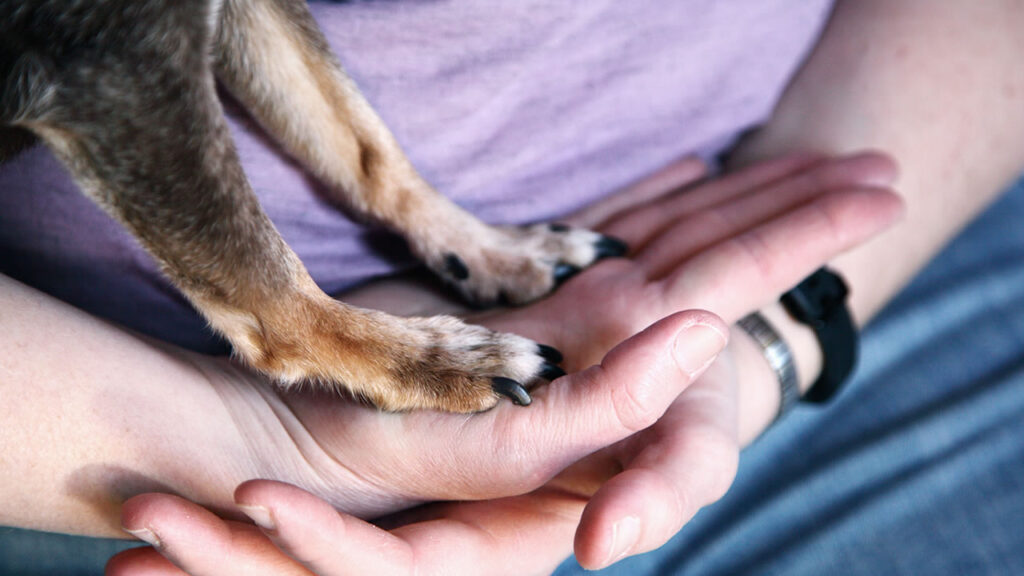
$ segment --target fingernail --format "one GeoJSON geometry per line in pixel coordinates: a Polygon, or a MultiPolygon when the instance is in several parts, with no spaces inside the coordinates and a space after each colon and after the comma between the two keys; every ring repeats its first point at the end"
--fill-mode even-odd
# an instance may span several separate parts
{"type": "Polygon", "coordinates": [[[677,363],[682,370],[688,374],[693,375],[703,370],[715,359],[727,342],[725,335],[715,328],[704,324],[696,324],[682,331],[676,338],[674,353],[677,363]]]}
{"type": "Polygon", "coordinates": [[[276,525],[269,510],[263,506],[253,505],[239,505],[239,509],[249,517],[256,525],[265,530],[272,531],[276,531],[276,525]]]}
{"type": "Polygon", "coordinates": [[[143,541],[156,548],[160,548],[162,544],[160,539],[154,532],[147,528],[136,529],[134,530],[124,528],[125,531],[138,539],[143,541]]]}
{"type": "Polygon", "coordinates": [[[860,177],[859,182],[863,185],[885,188],[896,182],[899,177],[899,167],[889,156],[870,151],[856,155],[856,160],[862,163],[868,163],[868,172],[860,177]]]}
{"type": "Polygon", "coordinates": [[[603,566],[604,568],[626,557],[633,549],[639,541],[640,533],[640,522],[638,518],[634,516],[628,516],[616,522],[612,528],[612,539],[609,556],[603,566]]]}
{"type": "Polygon", "coordinates": [[[887,188],[896,182],[899,174],[894,171],[876,171],[861,179],[861,184],[867,186],[882,188],[887,188]]]}
{"type": "Polygon", "coordinates": [[[563,361],[563,356],[561,352],[554,347],[543,344],[538,344],[538,353],[544,358],[551,363],[558,364],[563,361]]]}

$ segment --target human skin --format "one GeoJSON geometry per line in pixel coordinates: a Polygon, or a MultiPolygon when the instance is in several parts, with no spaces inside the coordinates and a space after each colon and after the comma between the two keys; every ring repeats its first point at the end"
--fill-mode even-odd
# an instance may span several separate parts
{"type": "MultiPolygon", "coordinates": [[[[664,230],[641,225],[622,230],[626,239],[642,247],[630,261],[609,262],[570,281],[542,305],[492,315],[486,319],[491,325],[531,333],[547,329],[548,341],[560,342],[585,331],[587,347],[566,349],[570,355],[600,356],[605,348],[637,331],[649,318],[658,319],[689,303],[719,310],[731,319],[770,300],[794,280],[783,281],[779,275],[797,279],[824,261],[830,252],[853,245],[888,225],[902,212],[896,197],[876,185],[895,176],[891,161],[874,153],[832,162],[797,156],[770,163],[726,179],[698,186],[638,207],[648,215],[685,210],[693,214],[664,230]],[[563,324],[549,322],[556,310],[567,320],[563,324]]],[[[423,535],[426,542],[438,542],[434,527],[448,526],[457,550],[472,540],[472,528],[484,519],[493,520],[487,531],[551,535],[530,543],[532,553],[500,567],[514,574],[549,570],[564,557],[580,512],[576,508],[610,477],[630,479],[665,474],[657,452],[677,448],[676,440],[691,445],[686,458],[674,462],[674,468],[701,470],[699,475],[676,473],[677,480],[687,479],[685,489],[714,498],[729,485],[737,458],[716,458],[720,452],[735,454],[741,441],[736,402],[737,383],[731,360],[712,364],[713,377],[704,377],[680,396],[678,385],[685,375],[664,375],[643,393],[615,394],[618,420],[637,433],[597,453],[533,492],[514,498],[420,508],[413,514],[388,519],[396,524],[418,520],[396,531],[423,535]],[[660,395],[669,405],[654,415],[643,407],[660,395]],[[548,526],[554,511],[564,509],[563,521],[548,526]]],[[[178,535],[206,533],[194,526],[178,531],[162,519],[169,506],[195,521],[217,517],[180,508],[187,501],[163,496],[143,496],[125,505],[125,525],[143,538],[169,543],[178,535]]],[[[651,350],[650,334],[644,332],[609,353],[602,366],[621,387],[645,378],[646,370],[659,365],[651,350]],[[613,362],[629,356],[631,362],[613,362]]],[[[233,564],[211,556],[204,568],[186,554],[177,558],[192,573],[218,573],[233,564]]],[[[559,381],[536,392],[534,407],[565,405],[559,381]]],[[[772,418],[774,388],[767,386],[768,399],[748,412],[764,420],[772,418]]],[[[401,452],[382,455],[377,474],[404,466],[401,452]]],[[[673,502],[675,486],[663,485],[645,495],[652,502],[673,502]]],[[[330,418],[333,410],[311,402],[306,425],[330,418]]],[[[514,467],[502,467],[497,478],[488,478],[491,487],[504,485],[505,494],[516,494],[500,475],[515,477],[514,467]]],[[[141,557],[135,552],[113,562],[112,573],[119,573],[141,557]]],[[[437,548],[440,573],[455,569],[446,548],[437,548]]],[[[375,420],[364,420],[347,433],[374,433],[375,420]]],[[[570,430],[590,418],[576,410],[563,429],[570,430]]],[[[317,572],[332,574],[351,562],[315,566],[317,572]]],[[[258,564],[272,571],[281,570],[282,563],[262,556],[258,564]]],[[[350,538],[330,533],[332,524],[315,528],[329,540],[350,538]]],[[[449,472],[443,480],[447,486],[458,486],[463,477],[449,472]]],[[[702,502],[695,500],[676,514],[691,515],[702,502]]],[[[229,525],[214,530],[213,538],[235,534],[229,525]]],[[[557,445],[557,439],[539,434],[539,446],[557,445]]],[[[473,555],[460,555],[467,571],[473,571],[473,555]]],[[[384,568],[372,558],[361,569],[377,571],[384,568]]],[[[191,547],[180,545],[161,549],[169,555],[191,547]]],[[[600,396],[602,390],[589,385],[583,393],[600,396]]],[[[256,569],[253,563],[241,562],[240,573],[256,569]]],[[[240,509],[247,513],[265,506],[257,503],[240,509]]],[[[379,536],[379,531],[353,519],[358,525],[379,536]]],[[[596,515],[616,508],[597,507],[596,515]]],[[[376,549],[362,541],[357,549],[376,549]]],[[[230,542],[254,542],[240,536],[230,542]]],[[[422,481],[422,471],[410,477],[422,481]]],[[[662,518],[675,523],[674,515],[662,518]]]]}
{"type": "MultiPolygon", "coordinates": [[[[846,151],[867,147],[887,150],[901,166],[900,193],[907,205],[908,219],[884,236],[832,262],[852,286],[851,308],[859,323],[865,323],[932,256],[1019,174],[1024,164],[1024,70],[1017,64],[1024,40],[1017,32],[1024,26],[1024,9],[1020,2],[963,3],[952,0],[937,2],[918,0],[841,0],[820,44],[785,96],[770,123],[741,146],[733,157],[733,167],[793,150],[846,151]]],[[[448,522],[414,524],[391,532],[391,540],[348,517],[341,517],[346,529],[367,539],[353,538],[354,546],[321,558],[323,564],[355,566],[378,559],[374,542],[413,549],[419,554],[417,563],[397,566],[429,572],[444,551],[477,560],[477,570],[482,558],[521,558],[524,533],[534,529],[538,541],[549,538],[559,525],[568,534],[587,502],[554,497],[527,513],[511,514],[508,501],[500,503],[501,512],[483,515],[480,505],[448,505],[433,515],[448,522]]],[[[622,498],[612,498],[596,509],[614,510],[614,514],[585,516],[576,534],[576,554],[585,567],[599,567],[616,558],[600,535],[632,512],[615,506],[646,487],[642,479],[619,490],[622,498]]],[[[771,374],[743,334],[735,333],[723,361],[731,354],[740,392],[735,395],[739,415],[770,395],[771,374]]],[[[805,388],[818,372],[821,356],[810,332],[787,319],[775,306],[764,309],[795,350],[802,384],[805,388]]],[[[126,510],[126,521],[179,521],[192,503],[143,497],[126,510]]],[[[653,521],[623,553],[640,553],[663,543],[686,518],[679,512],[673,522],[653,521]]],[[[247,484],[238,495],[247,504],[258,493],[264,505],[301,503],[303,496],[269,484],[247,484]]],[[[285,527],[283,521],[274,537],[285,548],[306,559],[314,550],[303,548],[287,534],[303,534],[300,521],[285,527]]],[[[679,488],[679,494],[698,504],[714,494],[688,493],[679,488]]],[[[728,445],[706,461],[734,458],[728,445]]],[[[668,450],[665,461],[685,459],[684,450],[668,450]]],[[[263,537],[253,540],[261,550],[273,543],[263,537]]],[[[536,571],[543,572],[544,555],[537,554],[536,571]]],[[[141,552],[132,557],[153,560],[155,554],[141,552]]],[[[179,548],[176,560],[184,563],[186,548],[179,548]]],[[[757,420],[740,417],[738,426],[757,420]]],[[[515,506],[527,508],[520,497],[515,506]]]]}
{"type": "Polygon", "coordinates": [[[233,487],[249,478],[271,478],[295,483],[362,517],[374,517],[422,502],[441,499],[477,499],[529,492],[586,454],[615,443],[654,423],[724,342],[725,327],[709,313],[691,319],[706,330],[683,339],[694,346],[695,366],[670,378],[644,378],[641,361],[631,378],[610,378],[595,366],[616,344],[662,318],[684,309],[716,309],[730,321],[761,305],[826,259],[884,228],[900,210],[893,193],[857,182],[892,167],[886,158],[873,154],[830,162],[791,157],[647,206],[650,211],[700,196],[716,204],[722,219],[689,242],[680,242],[675,226],[699,228],[698,222],[681,222],[664,230],[635,229],[626,238],[645,245],[632,260],[609,261],[568,282],[557,294],[537,305],[479,319],[492,327],[516,331],[562,348],[572,374],[538,390],[528,410],[507,404],[473,417],[427,412],[385,414],[340,397],[317,394],[279,395],[266,380],[224,359],[205,357],[131,335],[4,278],[0,348],[19,351],[4,357],[2,451],[3,524],[109,536],[119,533],[117,504],[134,493],[155,490],[174,492],[224,512],[233,509],[233,487]],[[773,264],[771,253],[748,255],[754,235],[799,257],[773,264]],[[757,290],[728,290],[728,286],[758,286],[757,290]],[[561,313],[567,322],[549,321],[561,313]]]}

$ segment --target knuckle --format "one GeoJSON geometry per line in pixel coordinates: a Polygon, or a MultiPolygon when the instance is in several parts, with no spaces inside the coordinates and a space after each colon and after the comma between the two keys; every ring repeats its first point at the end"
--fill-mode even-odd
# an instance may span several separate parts
{"type": "Polygon", "coordinates": [[[650,387],[645,378],[641,380],[632,382],[625,386],[612,388],[612,403],[618,424],[627,431],[635,433],[648,427],[656,420],[657,414],[651,405],[650,396],[650,387]]]}
{"type": "MultiPolygon", "coordinates": [[[[504,464],[502,474],[494,476],[490,482],[481,486],[473,477],[466,477],[466,492],[474,498],[496,498],[510,494],[530,492],[540,487],[558,472],[555,468],[555,463],[548,460],[534,448],[527,447],[520,439],[515,441],[499,442],[497,451],[502,457],[504,464]]],[[[472,469],[473,463],[467,463],[466,469],[472,469]]]]}
{"type": "Polygon", "coordinates": [[[738,465],[738,454],[735,453],[720,460],[712,467],[708,480],[708,491],[709,503],[717,501],[726,495],[731,487],[736,476],[738,465]]]}
{"type": "Polygon", "coordinates": [[[843,212],[845,204],[843,195],[830,194],[811,204],[810,207],[813,211],[813,215],[818,221],[824,238],[828,240],[833,246],[844,247],[848,241],[845,231],[843,212]]]}
{"type": "Polygon", "coordinates": [[[673,523],[675,527],[682,527],[691,518],[696,514],[700,507],[699,503],[695,502],[693,495],[689,490],[681,490],[677,489],[672,491],[674,495],[675,517],[673,523]]]}
{"type": "Polygon", "coordinates": [[[701,473],[700,492],[704,498],[702,504],[710,504],[722,498],[730,488],[735,478],[739,463],[739,451],[737,441],[732,436],[719,430],[706,429],[700,433],[692,435],[687,442],[687,447],[699,460],[702,466],[701,473]]]}
{"type": "Polygon", "coordinates": [[[738,260],[747,262],[759,280],[766,281],[775,277],[774,254],[767,241],[756,228],[745,232],[735,237],[733,241],[734,247],[738,254],[738,260]]]}

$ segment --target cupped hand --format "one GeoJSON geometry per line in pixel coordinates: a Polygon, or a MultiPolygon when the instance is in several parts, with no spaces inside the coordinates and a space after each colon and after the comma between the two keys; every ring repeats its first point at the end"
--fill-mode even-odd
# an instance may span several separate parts
{"type": "MultiPolygon", "coordinates": [[[[538,541],[536,536],[574,529],[589,495],[594,492],[577,533],[576,550],[583,564],[594,567],[662,543],[702,504],[720,495],[729,484],[738,451],[735,386],[725,362],[680,397],[695,372],[683,369],[673,378],[645,378],[645,362],[632,360],[626,375],[595,369],[561,379],[535,392],[535,403],[528,411],[508,406],[470,418],[431,414],[381,415],[350,405],[340,423],[337,407],[310,397],[291,398],[278,409],[306,439],[306,461],[324,460],[328,465],[313,466],[319,479],[342,479],[340,468],[377,494],[376,510],[341,500],[344,509],[364,514],[436,498],[483,498],[535,489],[579,455],[613,444],[545,487],[523,496],[483,502],[429,507],[421,510],[419,520],[389,535],[347,516],[343,524],[362,527],[352,534],[375,534],[351,558],[375,554],[373,544],[444,547],[432,534],[451,532],[493,546],[504,539],[483,537],[506,530],[518,540],[531,540],[529,561],[548,570],[566,551],[567,538],[538,541]],[[586,433],[595,430],[609,431],[591,442],[586,433]],[[605,384],[593,382],[595,370],[607,377],[605,384]],[[651,509],[649,501],[673,504],[651,509]],[[635,497],[653,491],[659,498],[635,497]]],[[[573,371],[594,364],[615,344],[656,320],[683,308],[709,308],[730,322],[766,303],[835,254],[865,240],[891,223],[900,211],[899,201],[881,186],[893,176],[891,163],[876,154],[833,161],[795,157],[773,162],[675,194],[647,201],[603,223],[603,231],[623,237],[635,247],[634,260],[608,261],[575,277],[553,296],[537,305],[485,318],[492,327],[514,331],[561,346],[573,371]]],[[[329,565],[327,560],[316,568],[327,575],[329,565]]],[[[274,511],[273,501],[257,505],[274,511]]],[[[429,556],[413,555],[416,563],[429,556]]]]}
{"type": "MultiPolygon", "coordinates": [[[[145,494],[128,500],[123,506],[122,521],[124,528],[155,547],[123,553],[111,560],[107,574],[181,574],[176,565],[190,574],[275,574],[408,574],[416,563],[428,562],[439,567],[438,573],[487,573],[495,551],[488,543],[512,543],[498,532],[513,529],[524,512],[532,517],[532,524],[552,537],[537,543],[535,530],[528,531],[531,555],[501,563],[506,573],[525,574],[536,571],[536,552],[547,558],[564,556],[573,523],[560,522],[545,528],[535,519],[558,516],[558,509],[541,505],[546,500],[554,507],[563,496],[546,497],[542,493],[503,499],[479,501],[465,509],[467,516],[457,517],[464,505],[450,504],[455,515],[424,524],[415,523],[392,534],[351,516],[340,516],[330,503],[294,486],[260,479],[242,485],[234,496],[239,509],[259,526],[226,520],[183,498],[167,494],[145,494]],[[405,534],[430,546],[430,550],[415,550],[395,535],[405,534]],[[493,533],[496,542],[489,542],[490,531],[499,524],[503,529],[493,533]]],[[[689,350],[692,329],[713,331],[709,336],[719,340],[720,322],[705,313],[680,313],[667,318],[615,348],[601,365],[584,371],[593,382],[603,379],[620,382],[635,378],[650,379],[650,386],[660,381],[687,380],[693,358],[689,350]]],[[[427,506],[418,512],[434,515],[442,509],[427,506]]],[[[566,518],[579,515],[568,508],[566,518]]]]}

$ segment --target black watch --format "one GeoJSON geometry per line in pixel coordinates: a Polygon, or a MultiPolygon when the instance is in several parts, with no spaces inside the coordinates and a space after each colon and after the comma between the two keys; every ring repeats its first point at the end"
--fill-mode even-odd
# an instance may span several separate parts
{"type": "Polygon", "coordinates": [[[825,268],[821,268],[803,281],[796,287],[782,296],[781,303],[790,315],[799,322],[808,325],[814,332],[823,352],[822,370],[820,376],[803,396],[804,400],[814,403],[822,403],[831,399],[840,389],[843,383],[852,373],[858,358],[858,334],[845,301],[850,290],[841,277],[825,268]]]}

